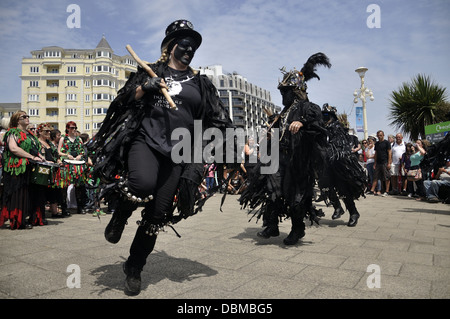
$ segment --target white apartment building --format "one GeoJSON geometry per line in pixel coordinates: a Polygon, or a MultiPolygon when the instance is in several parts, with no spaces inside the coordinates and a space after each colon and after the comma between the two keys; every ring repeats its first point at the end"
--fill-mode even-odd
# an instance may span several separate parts
{"type": "Polygon", "coordinates": [[[22,58],[22,74],[21,103],[22,109],[30,115],[30,123],[37,124],[46,122],[64,133],[67,122],[74,121],[77,125],[80,132],[89,133],[91,137],[99,128],[104,118],[111,101],[116,97],[118,91],[125,83],[131,72],[135,72],[137,64],[130,55],[121,56],[115,55],[104,35],[95,49],[66,49],[56,46],[45,47],[40,50],[31,51],[31,57],[22,58]]]}
{"type": "Polygon", "coordinates": [[[251,83],[245,78],[235,72],[230,74],[224,74],[221,65],[213,65],[199,68],[200,72],[208,76],[218,90],[221,99],[225,106],[229,108],[229,113],[234,123],[237,127],[241,127],[245,129],[246,133],[251,135],[251,132],[257,132],[266,125],[268,117],[264,110],[264,108],[273,113],[281,111],[281,108],[271,102],[270,92],[251,83]]]}

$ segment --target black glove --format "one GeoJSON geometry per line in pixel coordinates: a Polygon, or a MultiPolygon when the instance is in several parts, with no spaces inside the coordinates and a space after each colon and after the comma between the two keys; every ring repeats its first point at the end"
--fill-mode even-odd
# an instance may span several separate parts
{"type": "Polygon", "coordinates": [[[146,82],[141,86],[143,91],[145,92],[156,91],[160,90],[162,78],[158,77],[154,77],[152,78],[148,77],[146,82]]]}

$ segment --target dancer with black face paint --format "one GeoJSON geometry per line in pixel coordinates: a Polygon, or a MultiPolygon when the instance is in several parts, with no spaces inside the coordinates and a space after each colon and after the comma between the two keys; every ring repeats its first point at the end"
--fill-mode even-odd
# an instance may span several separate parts
{"type": "Polygon", "coordinates": [[[141,202],[145,204],[141,220],[130,249],[130,254],[123,267],[126,275],[125,293],[129,295],[139,294],[141,287],[141,272],[149,255],[154,248],[158,232],[162,228],[194,214],[195,194],[202,180],[203,163],[175,163],[171,157],[172,148],[180,141],[172,139],[172,130],[185,127],[191,134],[191,145],[194,140],[193,136],[194,120],[202,120],[203,129],[213,126],[224,130],[232,125],[227,110],[220,101],[215,87],[206,76],[200,74],[189,66],[203,39],[188,20],[177,20],[167,27],[165,37],[161,45],[161,58],[155,63],[149,65],[158,77],[151,78],[140,66],[137,73],[132,75],[111,105],[101,129],[89,147],[95,162],[94,174],[100,177],[104,184],[109,184],[101,195],[109,202],[116,202],[115,212],[105,230],[105,238],[112,243],[117,243],[120,239],[128,218],[141,202]],[[159,89],[166,88],[177,107],[172,110],[159,89]],[[177,194],[179,216],[174,216],[174,198],[177,194]],[[116,175],[121,176],[115,181],[116,175]]]}
{"type": "MultiPolygon", "coordinates": [[[[284,108],[280,114],[272,117],[273,121],[272,127],[279,128],[279,170],[274,174],[266,175],[254,174],[249,180],[247,188],[240,198],[240,202],[244,207],[248,205],[253,210],[249,212],[263,218],[265,229],[257,233],[260,238],[267,238],[279,236],[279,229],[278,224],[281,218],[290,217],[292,224],[290,233],[283,241],[285,245],[295,245],[305,234],[305,226],[304,219],[307,215],[311,220],[318,221],[312,202],[314,182],[321,173],[323,167],[326,147],[326,130],[323,124],[321,110],[319,106],[309,101],[306,90],[306,82],[314,77],[319,78],[315,72],[315,66],[320,65],[331,67],[328,57],[322,53],[316,53],[307,60],[301,71],[293,70],[288,72],[281,68],[284,76],[278,87],[282,96],[282,101],[284,108]]],[[[259,166],[264,164],[260,163],[253,171],[260,172],[259,166]]]]}

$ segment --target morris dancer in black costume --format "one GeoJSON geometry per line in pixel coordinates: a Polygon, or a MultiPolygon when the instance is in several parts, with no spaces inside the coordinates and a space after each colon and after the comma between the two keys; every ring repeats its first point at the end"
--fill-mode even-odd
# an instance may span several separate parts
{"type": "Polygon", "coordinates": [[[193,145],[194,120],[202,120],[203,129],[214,127],[221,129],[232,126],[228,113],[218,97],[216,88],[206,76],[202,76],[189,65],[202,41],[202,37],[188,20],[177,20],[168,26],[161,47],[161,57],[156,63],[149,65],[158,77],[150,78],[143,68],[138,67],[138,72],[132,75],[111,105],[100,131],[89,148],[94,154],[95,165],[94,172],[102,179],[103,183],[110,183],[101,196],[108,200],[119,199],[115,212],[105,230],[105,238],[112,243],[117,243],[120,239],[128,218],[141,202],[145,204],[140,223],[130,249],[130,255],[123,267],[126,275],[125,293],[129,295],[139,294],[141,287],[141,272],[148,256],[154,248],[158,232],[163,227],[194,214],[195,195],[202,180],[203,163],[177,164],[171,159],[171,150],[180,141],[171,139],[172,131],[177,128],[186,128],[191,134],[191,141],[193,145]],[[160,88],[166,88],[176,105],[176,109],[171,109],[161,93],[160,88]],[[174,199],[178,189],[178,208],[181,215],[173,217],[174,199]],[[115,184],[114,180],[116,175],[121,176],[115,184]]]}
{"type": "Polygon", "coordinates": [[[360,215],[356,207],[354,200],[361,196],[365,197],[364,193],[367,183],[367,176],[358,162],[357,157],[352,154],[352,150],[354,143],[353,137],[348,134],[348,129],[338,119],[335,108],[325,104],[322,111],[326,127],[328,131],[328,143],[326,161],[324,173],[319,179],[319,187],[326,203],[328,200],[332,205],[334,209],[332,219],[339,219],[344,212],[339,199],[341,196],[350,215],[347,225],[350,227],[356,226],[360,215]]]}
{"type": "Polygon", "coordinates": [[[257,172],[249,179],[247,188],[240,198],[240,202],[244,207],[248,205],[259,218],[262,214],[265,229],[257,233],[258,237],[267,238],[279,235],[278,223],[281,217],[290,217],[292,222],[291,233],[282,241],[287,245],[295,245],[305,234],[305,225],[303,219],[309,214],[311,220],[315,219],[312,201],[315,179],[320,176],[324,161],[326,142],[326,130],[324,126],[320,107],[308,100],[306,82],[314,77],[319,78],[315,71],[317,65],[331,67],[327,56],[322,53],[318,53],[311,56],[304,65],[300,72],[295,69],[287,73],[283,67],[284,78],[278,87],[283,98],[284,109],[274,120],[273,128],[279,128],[280,147],[279,154],[279,169],[275,174],[259,175],[261,162],[253,171],[257,172]]]}

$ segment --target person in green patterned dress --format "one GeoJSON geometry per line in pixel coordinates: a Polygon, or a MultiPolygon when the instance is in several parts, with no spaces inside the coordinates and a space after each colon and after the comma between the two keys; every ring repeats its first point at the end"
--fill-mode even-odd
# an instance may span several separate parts
{"type": "Polygon", "coordinates": [[[26,112],[19,110],[11,116],[8,130],[4,136],[5,149],[3,155],[3,180],[4,186],[2,204],[0,216],[0,226],[2,226],[9,219],[10,229],[31,229],[34,219],[30,197],[29,186],[31,161],[41,162],[45,160],[39,155],[39,142],[35,136],[26,129],[29,124],[29,117],[26,112]]]}
{"type": "MultiPolygon", "coordinates": [[[[71,161],[83,161],[86,152],[83,146],[83,141],[77,134],[77,126],[75,122],[69,121],[66,125],[66,135],[60,139],[58,149],[61,159],[67,159],[71,161]]],[[[84,209],[86,203],[84,171],[87,165],[83,164],[70,164],[65,164],[67,171],[67,183],[75,185],[75,194],[77,205],[77,214],[85,214],[86,212],[84,209]]]]}

